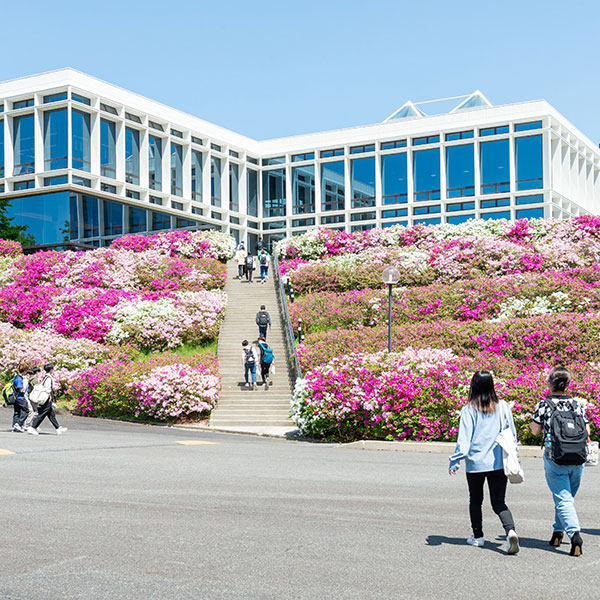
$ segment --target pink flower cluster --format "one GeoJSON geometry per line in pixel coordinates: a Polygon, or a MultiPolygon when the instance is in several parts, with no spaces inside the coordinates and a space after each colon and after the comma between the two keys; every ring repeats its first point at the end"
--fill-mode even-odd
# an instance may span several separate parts
{"type": "Polygon", "coordinates": [[[22,254],[22,248],[19,242],[8,240],[0,239],[0,257],[16,257],[22,254]]]}

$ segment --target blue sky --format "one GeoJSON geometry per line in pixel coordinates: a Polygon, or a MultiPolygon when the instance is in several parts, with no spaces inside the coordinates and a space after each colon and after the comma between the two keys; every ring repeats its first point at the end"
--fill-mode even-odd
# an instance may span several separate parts
{"type": "Polygon", "coordinates": [[[415,101],[465,94],[479,88],[495,104],[545,98],[595,142],[600,141],[598,56],[597,43],[600,26],[600,3],[596,0],[507,0],[491,2],[468,0],[351,0],[253,1],[120,1],[87,2],[31,0],[24,5],[16,2],[4,3],[0,80],[70,66],[244,134],[260,139],[380,122],[408,99],[415,101]]]}

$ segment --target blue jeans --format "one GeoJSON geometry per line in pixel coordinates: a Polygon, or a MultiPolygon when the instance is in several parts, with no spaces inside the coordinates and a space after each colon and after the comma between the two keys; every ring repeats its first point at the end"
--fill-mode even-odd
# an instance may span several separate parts
{"type": "Polygon", "coordinates": [[[553,496],[555,507],[555,521],[553,527],[554,531],[560,532],[566,531],[569,537],[580,530],[580,526],[574,503],[574,498],[580,486],[584,465],[572,465],[568,466],[556,464],[553,460],[544,457],[544,466],[546,481],[553,496]]]}
{"type": "Polygon", "coordinates": [[[261,336],[265,338],[266,339],[268,325],[258,325],[259,333],[259,337],[261,336]]]}
{"type": "Polygon", "coordinates": [[[268,272],[269,266],[267,265],[262,265],[261,263],[260,268],[260,273],[261,281],[264,280],[265,277],[268,277],[268,272]]]}
{"type": "Polygon", "coordinates": [[[251,376],[251,380],[254,385],[256,382],[256,363],[245,363],[245,383],[249,383],[248,373],[250,372],[251,376]]]}

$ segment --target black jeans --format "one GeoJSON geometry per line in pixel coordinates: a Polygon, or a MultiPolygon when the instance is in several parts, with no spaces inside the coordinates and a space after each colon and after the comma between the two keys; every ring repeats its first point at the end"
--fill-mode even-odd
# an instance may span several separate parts
{"type": "Polygon", "coordinates": [[[245,270],[246,279],[251,282],[252,278],[253,268],[251,267],[247,267],[246,265],[245,270]]]}
{"type": "Polygon", "coordinates": [[[29,413],[29,408],[24,396],[16,396],[14,405],[13,422],[13,427],[16,423],[22,428],[27,417],[29,413]]]}
{"type": "Polygon", "coordinates": [[[59,424],[56,418],[52,402],[52,398],[50,398],[45,404],[38,406],[38,416],[33,420],[32,427],[36,430],[38,427],[47,416],[51,423],[57,430],[59,428],[59,424]]]}
{"type": "Polygon", "coordinates": [[[487,478],[492,509],[498,515],[506,533],[515,528],[513,517],[505,502],[505,496],[507,484],[507,478],[503,470],[497,470],[493,471],[469,473],[466,474],[469,491],[469,509],[471,524],[475,538],[483,537],[482,522],[482,505],[484,497],[484,483],[487,478]]]}
{"type": "Polygon", "coordinates": [[[269,372],[271,364],[272,363],[265,363],[261,361],[261,376],[263,384],[267,382],[269,376],[269,372]]]}

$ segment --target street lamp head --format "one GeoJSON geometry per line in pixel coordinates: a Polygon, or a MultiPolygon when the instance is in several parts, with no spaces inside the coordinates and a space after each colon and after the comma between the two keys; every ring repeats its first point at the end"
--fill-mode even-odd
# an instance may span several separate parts
{"type": "Polygon", "coordinates": [[[399,270],[395,267],[386,267],[382,273],[382,280],[384,284],[392,285],[398,283],[400,279],[400,274],[399,270]]]}

